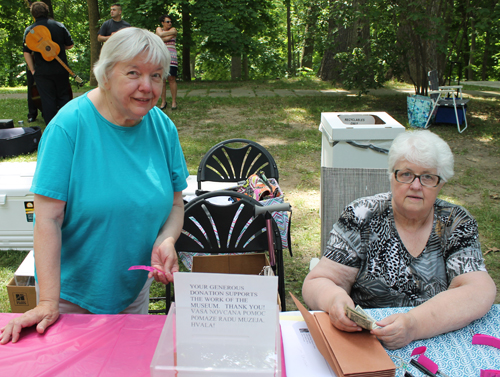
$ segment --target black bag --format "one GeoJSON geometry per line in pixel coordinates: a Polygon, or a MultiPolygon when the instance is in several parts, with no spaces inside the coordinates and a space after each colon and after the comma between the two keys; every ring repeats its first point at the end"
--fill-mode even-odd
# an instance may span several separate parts
{"type": "Polygon", "coordinates": [[[41,137],[41,128],[36,126],[34,127],[20,127],[4,129],[0,129],[0,157],[10,157],[19,155],[36,151],[41,137]]]}
{"type": "Polygon", "coordinates": [[[12,119],[0,119],[0,129],[13,128],[14,128],[13,121],[12,119]]]}

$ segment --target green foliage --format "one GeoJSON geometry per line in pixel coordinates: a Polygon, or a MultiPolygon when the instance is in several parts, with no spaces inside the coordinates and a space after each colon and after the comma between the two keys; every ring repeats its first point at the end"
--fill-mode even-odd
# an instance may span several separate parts
{"type": "Polygon", "coordinates": [[[355,89],[359,90],[359,95],[368,93],[368,89],[375,89],[381,87],[384,81],[384,77],[386,69],[384,62],[378,58],[367,54],[360,48],[354,48],[351,53],[344,52],[336,54],[335,58],[341,61],[345,64],[342,73],[341,71],[342,84],[347,89],[355,89]]]}
{"type": "Polygon", "coordinates": [[[22,48],[24,30],[30,23],[29,9],[23,3],[5,0],[0,1],[0,49],[3,53],[0,56],[0,68],[4,74],[0,78],[0,85],[5,86],[16,86],[25,83],[25,63],[22,48]]]}
{"type": "MultiPolygon", "coordinates": [[[[122,6],[122,17],[133,26],[147,29],[154,32],[157,26],[160,26],[158,19],[163,14],[168,14],[172,13],[176,14],[176,12],[172,12],[172,5],[159,0],[143,0],[139,2],[131,0],[121,0],[120,3],[122,6]]],[[[178,29],[177,24],[174,25],[178,29]]]]}

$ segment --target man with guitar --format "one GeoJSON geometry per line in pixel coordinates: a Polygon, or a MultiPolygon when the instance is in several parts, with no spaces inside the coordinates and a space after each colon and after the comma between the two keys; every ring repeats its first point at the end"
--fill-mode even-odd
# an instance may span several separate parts
{"type": "Polygon", "coordinates": [[[98,38],[97,38],[99,42],[106,42],[110,37],[114,33],[123,28],[132,26],[128,22],[124,21],[121,16],[122,14],[122,8],[120,4],[112,4],[110,10],[111,19],[104,22],[100,29],[98,33],[98,38]]]}
{"type": "Polygon", "coordinates": [[[34,76],[38,91],[41,99],[43,111],[43,116],[47,125],[54,116],[55,116],[60,108],[70,101],[72,97],[71,88],[69,82],[69,75],[65,67],[61,64],[67,64],[67,59],[65,51],[72,48],[74,44],[70,34],[63,24],[48,18],[49,14],[49,9],[47,5],[40,1],[36,1],[31,6],[31,13],[36,22],[27,28],[24,35],[24,44],[23,48],[24,56],[30,70],[34,76]],[[36,27],[42,25],[46,35],[39,36],[36,27]],[[57,50],[57,56],[53,53],[57,50]]]}

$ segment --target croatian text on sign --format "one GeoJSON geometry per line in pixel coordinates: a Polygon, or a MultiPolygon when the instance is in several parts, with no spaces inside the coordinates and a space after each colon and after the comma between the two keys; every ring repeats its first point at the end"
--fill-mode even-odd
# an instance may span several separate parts
{"type": "Polygon", "coordinates": [[[201,334],[204,339],[210,334],[215,337],[228,336],[235,336],[247,338],[251,342],[252,338],[258,343],[267,338],[274,342],[274,333],[276,328],[277,308],[277,276],[264,276],[225,274],[193,273],[176,273],[174,278],[175,284],[177,335],[194,339],[201,334]]]}

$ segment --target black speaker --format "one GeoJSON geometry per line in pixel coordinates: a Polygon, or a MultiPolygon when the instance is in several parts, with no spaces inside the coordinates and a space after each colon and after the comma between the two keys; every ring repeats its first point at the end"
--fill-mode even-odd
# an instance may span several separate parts
{"type": "Polygon", "coordinates": [[[41,137],[41,127],[20,127],[4,129],[0,129],[0,157],[11,157],[36,151],[41,137]]]}

